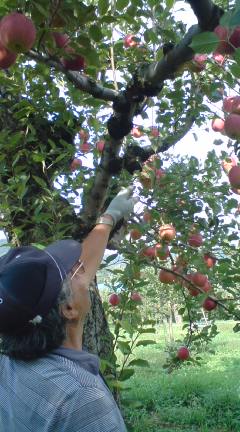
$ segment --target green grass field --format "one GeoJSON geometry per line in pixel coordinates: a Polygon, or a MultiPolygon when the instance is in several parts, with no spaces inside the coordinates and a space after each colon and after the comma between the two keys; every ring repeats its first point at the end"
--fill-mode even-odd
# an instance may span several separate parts
{"type": "MultiPolygon", "coordinates": [[[[133,388],[129,392],[123,392],[123,397],[142,402],[142,407],[136,408],[130,407],[123,410],[129,432],[176,432],[180,431],[189,432],[240,432],[240,334],[232,332],[233,322],[218,322],[220,333],[215,339],[211,346],[216,352],[215,354],[202,353],[205,362],[200,366],[187,366],[168,374],[161,368],[164,361],[164,335],[159,331],[156,336],[157,344],[142,348],[138,348],[137,356],[149,361],[151,368],[136,368],[136,374],[125,383],[133,388]]],[[[179,337],[179,330],[176,326],[174,330],[175,335],[179,337]]]]}

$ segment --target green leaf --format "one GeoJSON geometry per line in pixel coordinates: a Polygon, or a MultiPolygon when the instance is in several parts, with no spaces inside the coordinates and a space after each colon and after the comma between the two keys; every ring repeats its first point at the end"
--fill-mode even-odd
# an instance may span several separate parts
{"type": "Polygon", "coordinates": [[[197,53],[205,53],[207,54],[213,52],[217,47],[219,43],[219,39],[215,33],[211,32],[204,32],[202,33],[197,35],[193,37],[192,42],[189,46],[197,53]]]}
{"type": "Polygon", "coordinates": [[[171,9],[173,6],[175,2],[175,0],[166,0],[166,4],[168,9],[171,9]]]}
{"type": "Polygon", "coordinates": [[[237,10],[235,14],[231,17],[229,23],[229,27],[231,27],[238,26],[240,23],[240,10],[237,10]]]}
{"type": "Polygon", "coordinates": [[[150,367],[150,365],[148,361],[147,360],[139,359],[135,359],[131,361],[128,365],[129,366],[133,366],[146,367],[150,367]]]}
{"type": "Polygon", "coordinates": [[[240,65],[236,64],[231,64],[229,68],[231,73],[237,78],[239,78],[240,76],[240,65]]]}
{"type": "Polygon", "coordinates": [[[89,31],[89,33],[91,37],[95,42],[99,42],[103,37],[103,36],[100,26],[98,26],[94,24],[95,25],[90,26],[89,31]]]}
{"type": "Polygon", "coordinates": [[[135,370],[133,369],[127,368],[125,369],[124,369],[118,378],[120,381],[124,381],[129,379],[135,372],[135,370]]]}
{"type": "Polygon", "coordinates": [[[152,344],[156,344],[156,341],[152,340],[144,340],[137,342],[136,346],[146,346],[152,344]]]}
{"type": "Polygon", "coordinates": [[[233,330],[235,333],[240,331],[240,323],[237,323],[233,328],[233,330]]]}
{"type": "Polygon", "coordinates": [[[143,329],[138,329],[138,332],[142,334],[152,333],[156,333],[156,329],[154,328],[141,328],[143,329]]]}
{"type": "Polygon", "coordinates": [[[113,261],[118,257],[118,256],[117,252],[116,254],[109,255],[105,260],[106,263],[108,264],[113,261]]]}
{"type": "Polygon", "coordinates": [[[36,7],[36,8],[40,13],[42,15],[46,18],[49,18],[49,12],[47,8],[45,8],[38,3],[40,2],[33,2],[35,7],[36,7]]]}
{"type": "Polygon", "coordinates": [[[234,53],[233,56],[237,63],[240,65],[240,48],[237,48],[234,53]]]}
{"type": "Polygon", "coordinates": [[[107,11],[109,8],[110,4],[109,0],[99,0],[98,3],[98,7],[100,14],[101,15],[105,15],[107,11]]]}
{"type": "Polygon", "coordinates": [[[128,6],[129,2],[128,0],[117,0],[116,3],[116,8],[120,11],[122,11],[124,8],[128,6]]]}
{"type": "Polygon", "coordinates": [[[36,182],[37,183],[42,187],[45,189],[47,189],[47,185],[44,180],[43,180],[39,177],[34,175],[32,176],[33,178],[36,182]]]}
{"type": "Polygon", "coordinates": [[[129,354],[131,353],[131,349],[129,345],[129,342],[119,341],[118,341],[117,345],[119,349],[122,353],[122,354],[126,355],[124,354],[129,354]]]}

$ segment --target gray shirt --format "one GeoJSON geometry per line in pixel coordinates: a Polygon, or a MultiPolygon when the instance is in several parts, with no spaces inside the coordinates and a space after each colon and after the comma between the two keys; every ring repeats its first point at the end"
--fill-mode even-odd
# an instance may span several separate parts
{"type": "Polygon", "coordinates": [[[122,416],[112,395],[99,374],[99,361],[98,357],[85,351],[79,351],[60,347],[44,357],[30,361],[15,360],[0,354],[0,432],[27,432],[31,431],[48,432],[127,432],[122,416]]]}

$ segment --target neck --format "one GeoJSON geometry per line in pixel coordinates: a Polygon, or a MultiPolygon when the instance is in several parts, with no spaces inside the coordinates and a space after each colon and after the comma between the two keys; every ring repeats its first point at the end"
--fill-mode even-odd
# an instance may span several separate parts
{"type": "Polygon", "coordinates": [[[62,345],[63,347],[78,350],[82,350],[82,345],[83,327],[83,323],[81,322],[77,324],[77,325],[73,323],[67,323],[66,328],[66,337],[62,345]]]}

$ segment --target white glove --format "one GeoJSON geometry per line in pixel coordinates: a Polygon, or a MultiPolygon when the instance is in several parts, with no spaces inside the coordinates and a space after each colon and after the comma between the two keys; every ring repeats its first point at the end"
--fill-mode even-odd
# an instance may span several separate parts
{"type": "Polygon", "coordinates": [[[133,191],[133,187],[129,187],[121,190],[111,202],[110,204],[104,213],[109,215],[113,218],[114,224],[115,225],[121,218],[127,219],[132,211],[133,211],[135,203],[138,201],[138,198],[132,196],[133,191]]]}

